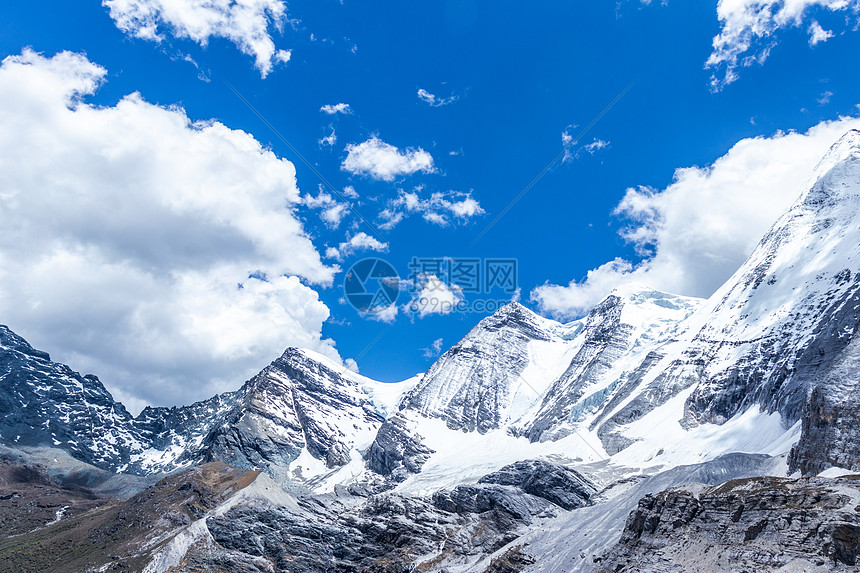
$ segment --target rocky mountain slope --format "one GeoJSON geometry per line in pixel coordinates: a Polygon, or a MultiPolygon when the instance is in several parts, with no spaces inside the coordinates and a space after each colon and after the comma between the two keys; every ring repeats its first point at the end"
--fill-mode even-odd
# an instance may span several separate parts
{"type": "Polygon", "coordinates": [[[834,479],[812,478],[797,480],[773,478],[752,478],[731,481],[702,491],[670,490],[641,498],[637,509],[630,514],[620,541],[601,564],[600,572],[650,571],[654,572],[709,571],[856,571],[860,550],[860,475],[834,479]]]}
{"type": "Polygon", "coordinates": [[[315,353],[291,348],[236,392],[221,395],[185,408],[147,408],[133,423],[152,447],[134,460],[139,471],[167,470],[197,461],[223,461],[245,469],[261,468],[285,471],[304,452],[330,470],[347,464],[358,448],[363,450],[369,445],[384,420],[383,415],[390,404],[373,392],[382,384],[367,380],[315,353]]]}
{"type": "Polygon", "coordinates": [[[34,349],[22,338],[0,324],[0,438],[6,444],[24,446],[48,445],[63,448],[80,460],[105,468],[117,468],[128,462],[133,452],[141,450],[143,446],[131,424],[133,418],[122,405],[115,401],[95,375],[82,376],[65,365],[52,362],[48,353],[34,349]]]}
{"type": "Polygon", "coordinates": [[[571,433],[577,424],[599,409],[630,376],[643,361],[652,359],[654,349],[675,335],[679,325],[702,305],[703,300],[663,293],[642,285],[629,284],[615,290],[592,310],[582,321],[582,328],[575,340],[576,352],[562,375],[556,379],[543,397],[537,410],[517,422],[517,426],[533,441],[553,440],[571,433]]]}
{"type": "Polygon", "coordinates": [[[290,349],[239,389],[189,406],[168,408],[146,408],[135,419],[115,400],[96,377],[80,375],[64,365],[52,362],[48,354],[34,349],[6,327],[0,327],[0,439],[10,446],[49,446],[64,449],[78,459],[107,470],[142,475],[170,472],[206,461],[223,461],[245,469],[263,468],[282,473],[286,480],[291,464],[305,454],[318,473],[343,466],[371,444],[387,413],[414,381],[385,385],[360,376],[310,351],[290,349]]]}
{"type": "Polygon", "coordinates": [[[161,573],[168,571],[280,571],[301,572],[334,571],[407,571],[418,561],[427,569],[451,565],[467,566],[515,538],[532,525],[564,511],[586,506],[597,491],[593,484],[576,471],[544,461],[525,461],[483,478],[479,483],[436,492],[433,496],[415,497],[388,493],[372,497],[298,496],[288,493],[261,472],[236,469],[221,462],[205,464],[168,476],[124,501],[102,497],[85,488],[63,486],[50,478],[43,467],[15,465],[8,462],[0,463],[0,497],[14,500],[1,506],[0,530],[7,535],[0,542],[0,560],[4,571],[139,571],[161,573]]]}

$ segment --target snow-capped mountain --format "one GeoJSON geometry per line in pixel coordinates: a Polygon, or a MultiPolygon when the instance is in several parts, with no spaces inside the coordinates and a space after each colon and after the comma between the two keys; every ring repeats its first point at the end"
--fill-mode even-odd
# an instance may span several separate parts
{"type": "Polygon", "coordinates": [[[150,448],[132,457],[132,470],[142,473],[167,471],[201,461],[223,461],[244,469],[265,469],[284,479],[294,478],[304,480],[348,464],[352,459],[361,460],[361,453],[371,444],[387,413],[395,407],[400,395],[418,380],[409,380],[399,384],[384,384],[370,380],[312,351],[290,348],[280,357],[236,391],[182,408],[146,408],[133,423],[150,448]]]}
{"type": "Polygon", "coordinates": [[[857,331],[860,284],[860,226],[856,220],[860,204],[860,133],[853,131],[842,138],[820,163],[809,185],[789,211],[779,219],[735,275],[679,327],[676,339],[657,347],[630,376],[591,423],[610,454],[621,450],[635,441],[646,440],[656,423],[679,424],[688,430],[703,424],[723,424],[750,411],[749,416],[769,415],[768,427],[775,416],[786,430],[798,423],[810,390],[827,372],[857,331]],[[645,418],[658,410],[650,422],[645,418]]]}
{"type": "Polygon", "coordinates": [[[183,407],[145,409],[134,419],[94,376],[81,376],[67,366],[50,361],[49,354],[36,350],[6,327],[0,326],[0,437],[6,444],[22,446],[48,445],[66,450],[78,459],[109,470],[143,475],[169,472],[205,461],[223,461],[244,469],[265,468],[284,477],[308,478],[309,469],[314,475],[348,464],[352,459],[361,460],[361,454],[373,441],[387,413],[395,408],[401,394],[417,382],[417,378],[398,384],[385,384],[369,380],[314,352],[292,348],[236,391],[183,407]]]}
{"type": "MultiPolygon", "coordinates": [[[[235,404],[219,417],[222,422],[206,436],[203,442],[203,456],[208,460],[220,460],[242,468],[278,466],[284,468],[305,455],[323,463],[323,467],[331,469],[346,465],[352,458],[361,459],[360,453],[370,445],[384,420],[384,413],[392,407],[380,384],[360,376],[316,353],[291,348],[269,366],[243,386],[235,396],[235,404]]],[[[296,477],[306,478],[300,466],[295,466],[296,477]]]]}
{"type": "Polygon", "coordinates": [[[48,353],[37,350],[5,326],[0,325],[0,440],[5,443],[18,446],[52,445],[66,450],[79,459],[100,467],[115,469],[128,462],[131,451],[142,447],[132,424],[132,417],[122,404],[117,403],[97,378],[91,375],[82,376],[65,365],[52,362],[48,353]]]}
{"type": "MultiPolygon", "coordinates": [[[[440,418],[451,428],[487,433],[502,428],[512,434],[547,443],[574,435],[619,463],[630,467],[667,466],[708,460],[732,451],[784,454],[800,438],[802,410],[808,410],[799,450],[808,448],[805,467],[794,455],[792,467],[823,470],[829,463],[810,464],[810,459],[827,454],[835,465],[846,467],[844,457],[856,457],[852,439],[836,440],[831,434],[847,435],[845,410],[856,410],[849,383],[822,383],[836,365],[844,371],[854,358],[842,353],[857,332],[860,282],[860,227],[856,219],[860,206],[860,134],[852,131],[836,144],[819,165],[798,201],[769,231],[747,261],[724,286],[707,301],[664,294],[639,285],[628,285],[609,295],[584,318],[564,326],[537,316],[520,305],[510,305],[480,324],[432,366],[422,382],[403,400],[401,414],[413,437],[434,434],[419,417],[440,418]],[[804,446],[816,432],[828,438],[828,448],[804,446]],[[811,391],[817,407],[806,404],[811,391]]],[[[442,458],[438,443],[426,445],[442,458]]]]}
{"type": "Polygon", "coordinates": [[[563,372],[565,357],[571,350],[569,342],[583,326],[579,322],[564,326],[554,321],[542,318],[515,301],[505,306],[493,315],[484,319],[461,340],[434,363],[420,382],[404,399],[403,405],[427,417],[444,419],[452,428],[484,432],[502,427],[521,416],[551,382],[563,372]]]}
{"type": "Polygon", "coordinates": [[[642,285],[629,284],[615,290],[592,310],[581,322],[582,326],[570,347],[576,352],[565,371],[552,385],[543,397],[539,406],[518,422],[517,427],[533,441],[553,440],[570,434],[577,423],[603,405],[616,389],[627,381],[634,370],[655,348],[675,335],[679,324],[704,303],[699,299],[663,293],[642,285]]]}

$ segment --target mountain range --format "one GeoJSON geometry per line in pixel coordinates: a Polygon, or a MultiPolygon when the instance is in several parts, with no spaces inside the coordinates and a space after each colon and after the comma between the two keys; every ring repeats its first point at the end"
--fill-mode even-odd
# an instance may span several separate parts
{"type": "Polygon", "coordinates": [[[189,406],[145,409],[133,417],[94,375],[80,375],[0,325],[0,438],[4,468],[0,498],[31,500],[46,508],[45,491],[55,492],[56,514],[42,525],[21,526],[22,512],[4,511],[0,523],[7,536],[0,549],[8,570],[277,571],[517,571],[683,571],[695,567],[716,571],[855,570],[860,552],[860,477],[860,403],[860,131],[842,137],[820,162],[793,206],[774,224],[739,270],[707,300],[664,293],[636,283],[618,287],[578,321],[563,323],[542,317],[515,301],[480,322],[423,374],[393,385],[374,381],[312,351],[291,348],[238,389],[189,406]],[[52,563],[35,567],[39,551],[52,563]]]}

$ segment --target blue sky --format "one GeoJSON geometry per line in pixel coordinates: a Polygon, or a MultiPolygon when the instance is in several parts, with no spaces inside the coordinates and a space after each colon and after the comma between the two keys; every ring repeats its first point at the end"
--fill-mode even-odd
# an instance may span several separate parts
{"type": "MultiPolygon", "coordinates": [[[[480,313],[412,314],[403,308],[386,322],[363,317],[343,300],[343,270],[365,256],[381,256],[406,276],[411,257],[517,258],[522,302],[546,315],[573,319],[622,280],[634,279],[688,295],[707,296],[735,269],[760,234],[799,191],[797,177],[857,114],[860,81],[854,61],[860,49],[855,3],[836,11],[831,2],[810,0],[790,14],[781,2],[766,2],[769,12],[736,12],[712,2],[448,0],[431,2],[291,1],[279,32],[272,18],[262,20],[275,50],[290,50],[289,62],[273,61],[262,78],[258,48],[241,47],[242,38],[224,38],[223,28],[202,29],[205,46],[166,21],[166,10],[182,0],[129,0],[115,3],[5,3],[0,10],[0,57],[18,57],[29,47],[46,61],[62,51],[72,52],[107,70],[97,91],[80,97],[95,109],[109,109],[133,92],[150,104],[181,107],[190,120],[211,120],[244,132],[295,167],[299,196],[292,199],[285,225],[298,221],[309,242],[283,244],[286,260],[293,249],[316,250],[321,260],[303,266],[282,261],[270,271],[299,277],[309,301],[314,290],[331,315],[322,322],[301,312],[302,298],[274,303],[286,318],[277,329],[255,320],[255,311],[209,323],[189,310],[187,324],[159,324],[161,338],[175,337],[176,356],[153,367],[147,349],[112,351],[137,331],[99,313],[99,299],[124,296],[116,282],[98,282],[104,269],[90,268],[92,314],[84,313],[75,296],[56,286],[57,312],[47,318],[32,291],[0,281],[7,293],[2,321],[78,369],[95,371],[129,405],[183,402],[237,386],[247,372],[263,367],[286,344],[305,344],[343,359],[358,356],[362,374],[392,382],[426,369],[441,349],[451,346],[484,316],[480,313]],[[385,248],[327,254],[360,233],[375,234],[335,198],[321,199],[317,171],[341,193],[354,188],[353,207],[371,222],[385,248]],[[521,200],[474,244],[476,237],[564,147],[564,134],[575,135],[628,86],[633,86],[521,200]],[[134,28],[120,29],[118,13],[136,8],[155,10],[158,42],[134,28]],[[706,219],[733,239],[724,245],[698,228],[684,228],[685,209],[701,209],[688,220],[706,219]],[[207,331],[238,331],[234,358],[227,338],[190,333],[198,317],[207,331]],[[228,82],[314,167],[312,171],[228,86],[228,82]],[[727,41],[721,64],[705,67],[720,34],[727,41]],[[389,145],[397,148],[403,164],[385,171],[378,154],[397,159],[389,145]],[[218,346],[218,376],[200,365],[214,363],[205,346],[218,346]],[[769,36],[749,38],[748,23],[762,22],[769,36]],[[395,225],[386,225],[385,208],[409,215],[395,225]],[[404,193],[425,202],[411,214],[403,204],[404,193]],[[468,200],[479,207],[460,217],[452,206],[468,200]],[[378,143],[351,164],[347,158],[370,140],[378,143]],[[325,113],[321,107],[346,103],[350,113],[325,113]],[[768,180],[744,187],[756,170],[768,180]],[[290,329],[305,329],[307,337],[293,336],[290,329]]],[[[110,268],[129,260],[121,233],[110,239],[82,239],[53,228],[58,240],[119,253],[110,268]]],[[[194,248],[205,258],[216,243],[222,255],[240,243],[265,241],[265,228],[232,240],[227,232],[194,248]]],[[[118,321],[129,324],[174,291],[154,288],[118,321]]],[[[152,273],[178,244],[167,242],[145,272],[152,273]]],[[[108,200],[102,212],[87,211],[95,228],[112,217],[108,200]]],[[[28,182],[36,166],[25,159],[14,164],[28,182]]],[[[76,201],[72,184],[53,200],[76,201]]],[[[0,217],[24,217],[7,204],[0,217]]],[[[244,268],[254,273],[253,248],[244,268]]],[[[164,233],[154,218],[150,233],[164,233]]],[[[21,261],[27,276],[41,276],[21,261]]]]}

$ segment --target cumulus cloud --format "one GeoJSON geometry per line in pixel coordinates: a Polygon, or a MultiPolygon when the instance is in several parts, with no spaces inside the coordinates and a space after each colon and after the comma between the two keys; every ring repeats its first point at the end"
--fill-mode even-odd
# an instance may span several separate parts
{"type": "Polygon", "coordinates": [[[546,284],[533,290],[530,296],[544,312],[565,318],[581,316],[615,287],[627,282],[636,281],[667,292],[704,297],[709,296],[739,268],[771,225],[796,199],[816,164],[832,144],[849,129],[860,128],[860,118],[844,118],[819,124],[805,133],[778,133],[774,136],[743,139],[710,166],[677,169],[672,185],[660,190],[644,187],[628,189],[615,214],[630,222],[621,235],[636,247],[643,260],[637,263],[618,258],[588,272],[586,276],[567,285],[546,284]]]}
{"type": "Polygon", "coordinates": [[[293,211],[300,201],[293,164],[267,150],[249,134],[212,121],[194,122],[178,107],[166,108],[148,103],[137,93],[125,97],[112,107],[86,104],[107,73],[82,55],[64,52],[48,59],[29,50],[0,64],[0,245],[0,320],[74,368],[99,374],[111,390],[137,408],[144,403],[186,403],[238,385],[290,345],[309,347],[337,359],[332,341],[321,338],[321,326],[330,313],[309,284],[330,285],[337,268],[324,265],[293,211]]]}
{"type": "Polygon", "coordinates": [[[337,104],[331,104],[325,105],[320,108],[320,111],[329,115],[342,114],[351,114],[352,112],[349,104],[345,103],[339,103],[337,104]]]}
{"type": "Polygon", "coordinates": [[[337,228],[350,209],[348,204],[336,200],[320,186],[319,192],[317,196],[313,196],[307,195],[303,197],[302,201],[307,208],[320,210],[320,219],[330,228],[337,228]]]}
{"type": "Polygon", "coordinates": [[[472,197],[471,193],[465,193],[452,191],[442,192],[435,192],[426,197],[421,196],[423,189],[420,187],[411,192],[400,190],[396,198],[389,200],[385,208],[380,213],[378,217],[380,221],[379,228],[383,230],[390,230],[411,215],[419,215],[427,221],[440,226],[447,226],[455,222],[465,222],[474,217],[479,216],[485,213],[479,202],[472,197]]]}
{"type": "Polygon", "coordinates": [[[255,58],[255,66],[265,78],[275,64],[290,61],[290,51],[277,49],[269,31],[270,26],[281,32],[287,17],[286,4],[283,0],[237,0],[233,1],[189,0],[103,0],[102,5],[108,8],[109,14],[119,29],[135,37],[158,42],[163,41],[165,29],[178,38],[185,38],[206,46],[210,38],[224,38],[234,43],[242,52],[255,58]]]}
{"type": "Polygon", "coordinates": [[[418,277],[417,285],[414,290],[412,299],[406,307],[410,313],[416,314],[421,318],[435,314],[445,315],[454,311],[458,303],[464,299],[462,289],[456,285],[450,285],[440,279],[434,274],[423,274],[418,277]]]}
{"type": "Polygon", "coordinates": [[[386,252],[388,249],[388,244],[380,241],[374,237],[363,232],[358,232],[346,241],[339,244],[337,248],[330,247],[326,252],[327,256],[340,260],[357,252],[366,250],[380,252],[386,252]]]}
{"type": "MultiPolygon", "coordinates": [[[[712,78],[712,88],[717,90],[738,79],[738,68],[763,63],[776,43],[775,36],[782,29],[802,26],[814,9],[856,14],[860,8],[860,0],[720,0],[717,7],[717,15],[721,25],[720,33],[713,39],[713,51],[705,65],[718,70],[712,78]]],[[[824,41],[833,36],[832,32],[824,30],[814,19],[808,29],[811,46],[824,41]]]]}
{"type": "Polygon", "coordinates": [[[453,103],[460,98],[456,95],[452,95],[446,98],[437,96],[422,88],[418,90],[417,94],[420,99],[432,107],[441,107],[453,103]]]}
{"type": "Polygon", "coordinates": [[[364,175],[375,179],[389,182],[400,176],[410,175],[420,171],[427,173],[435,172],[433,157],[428,152],[420,148],[416,149],[410,148],[402,151],[397,147],[387,143],[374,136],[366,141],[359,144],[350,144],[346,146],[347,155],[341,166],[343,170],[356,175],[364,175]]]}

